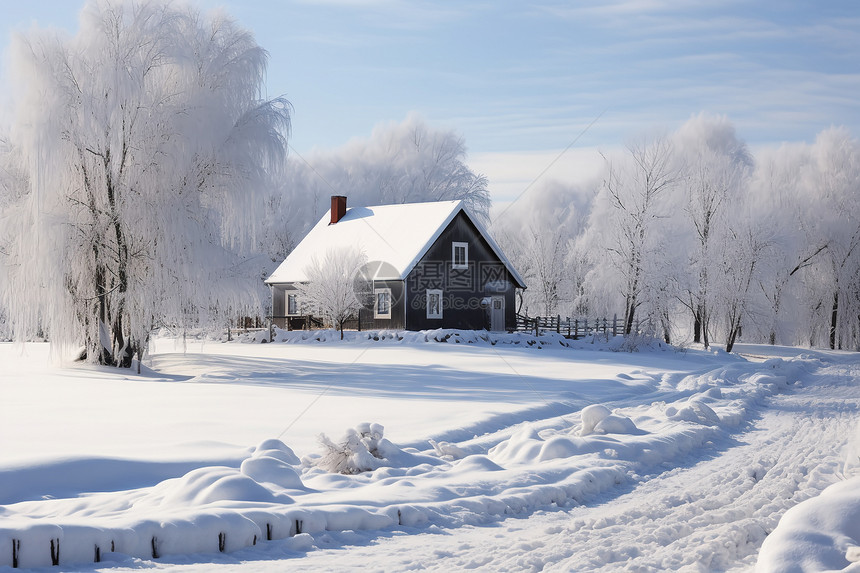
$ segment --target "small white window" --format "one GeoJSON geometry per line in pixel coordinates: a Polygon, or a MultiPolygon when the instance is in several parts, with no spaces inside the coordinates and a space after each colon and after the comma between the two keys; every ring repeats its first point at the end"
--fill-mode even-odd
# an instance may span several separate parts
{"type": "Polygon", "coordinates": [[[443,305],[442,290],[436,289],[427,289],[426,316],[429,319],[443,319],[443,305]]]}
{"type": "Polygon", "coordinates": [[[452,242],[452,262],[453,260],[452,268],[457,269],[468,269],[468,243],[464,242],[452,242]]]}
{"type": "Polygon", "coordinates": [[[287,294],[287,315],[293,316],[293,315],[299,315],[298,306],[297,294],[287,294]]]}
{"type": "Polygon", "coordinates": [[[374,317],[382,319],[391,319],[391,290],[387,288],[383,289],[375,289],[374,292],[375,297],[374,308],[374,317]]]}

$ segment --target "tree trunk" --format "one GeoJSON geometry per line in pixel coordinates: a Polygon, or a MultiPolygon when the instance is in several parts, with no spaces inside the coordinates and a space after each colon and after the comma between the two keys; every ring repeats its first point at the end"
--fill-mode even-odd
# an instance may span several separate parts
{"type": "Polygon", "coordinates": [[[635,296],[631,297],[628,297],[628,300],[626,304],[625,315],[625,319],[624,334],[629,335],[632,333],[634,321],[635,309],[635,296]]]}
{"type": "Polygon", "coordinates": [[[113,357],[110,346],[110,337],[107,331],[108,301],[107,303],[107,286],[105,283],[105,273],[103,268],[97,264],[95,275],[95,286],[98,302],[98,336],[97,343],[98,347],[97,358],[99,364],[106,365],[111,365],[113,362],[113,357]]]}
{"type": "Polygon", "coordinates": [[[838,290],[834,292],[829,336],[829,346],[832,351],[836,346],[836,336],[838,317],[839,294],[838,290]]]}
{"type": "Polygon", "coordinates": [[[123,333],[122,315],[118,315],[112,327],[114,336],[114,357],[116,366],[124,368],[130,368],[132,364],[132,360],[134,355],[134,345],[131,339],[126,339],[123,333]]]}
{"type": "Polygon", "coordinates": [[[738,333],[739,326],[733,324],[728,334],[726,346],[726,352],[731,353],[737,337],[738,333]]]}
{"type": "Polygon", "coordinates": [[[696,308],[693,312],[693,317],[694,343],[701,343],[702,337],[702,329],[701,306],[698,304],[696,308]]]}

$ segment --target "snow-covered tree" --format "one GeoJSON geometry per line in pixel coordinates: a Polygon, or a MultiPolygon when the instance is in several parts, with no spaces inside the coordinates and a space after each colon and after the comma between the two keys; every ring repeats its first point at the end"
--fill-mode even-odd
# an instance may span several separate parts
{"type": "Polygon", "coordinates": [[[486,221],[491,203],[485,177],[470,170],[466,164],[466,148],[463,138],[453,131],[430,127],[414,114],[401,123],[381,125],[375,129],[369,138],[357,138],[336,150],[315,152],[305,156],[291,155],[284,177],[273,198],[272,224],[289,227],[292,231],[285,245],[291,249],[328,209],[330,195],[348,195],[350,206],[361,206],[461,199],[479,219],[486,221]]]}
{"type": "Polygon", "coordinates": [[[860,169],[860,147],[845,128],[830,128],[820,133],[813,144],[785,145],[768,155],[756,173],[754,191],[760,204],[758,219],[776,230],[774,234],[779,247],[765,261],[761,290],[770,308],[768,341],[776,342],[780,330],[791,329],[784,334],[787,342],[836,347],[856,345],[860,308],[854,304],[855,294],[860,288],[856,276],[860,270],[860,169]]]}
{"type": "Polygon", "coordinates": [[[755,228],[751,221],[741,219],[740,223],[730,230],[728,240],[732,248],[723,249],[717,288],[720,294],[719,303],[725,319],[725,348],[727,352],[732,352],[744,322],[749,317],[750,291],[755,283],[760,264],[770,244],[762,235],[759,229],[755,228]]]}
{"type": "Polygon", "coordinates": [[[523,296],[523,311],[527,314],[578,316],[584,313],[582,287],[585,270],[579,258],[570,256],[571,240],[581,232],[593,193],[591,185],[571,185],[552,180],[537,186],[502,212],[493,220],[491,231],[524,279],[528,287],[523,296]]]}
{"type": "Polygon", "coordinates": [[[267,56],[249,33],[220,12],[207,16],[180,5],[155,0],[148,2],[93,0],[82,10],[79,31],[73,38],[37,30],[17,38],[13,46],[17,107],[13,129],[30,187],[6,213],[6,223],[14,226],[6,262],[12,270],[4,290],[14,307],[28,312],[13,313],[18,335],[43,325],[55,344],[85,344],[89,359],[124,365],[145,350],[148,334],[154,324],[200,322],[213,312],[235,312],[258,305],[251,282],[259,278],[243,271],[247,253],[253,253],[255,229],[272,174],[284,160],[289,123],[288,104],[282,99],[264,100],[260,97],[267,56]]]}
{"type": "Polygon", "coordinates": [[[25,194],[28,187],[27,173],[22,169],[19,154],[19,150],[12,145],[7,136],[0,135],[0,223],[0,257],[0,339],[7,340],[11,335],[9,289],[4,287],[8,282],[8,275],[10,268],[7,262],[15,238],[13,234],[17,227],[2,214],[10,212],[11,208],[25,194]]]}
{"type": "Polygon", "coordinates": [[[559,227],[552,229],[530,225],[528,229],[522,237],[523,241],[520,247],[522,251],[522,264],[518,267],[522,273],[529,287],[529,294],[536,304],[539,313],[544,316],[549,316],[557,313],[562,299],[565,280],[564,255],[563,250],[566,246],[564,229],[559,227]]]}
{"type": "Polygon", "coordinates": [[[299,285],[300,300],[303,305],[316,309],[338,329],[343,340],[344,323],[355,315],[364,304],[361,294],[362,288],[362,271],[367,259],[361,250],[353,247],[328,249],[321,258],[315,257],[304,271],[308,281],[299,285]]]}
{"type": "Polygon", "coordinates": [[[683,196],[685,220],[689,232],[682,242],[688,263],[687,272],[681,274],[681,290],[679,298],[692,314],[694,341],[709,346],[709,329],[714,295],[712,288],[719,253],[729,239],[726,235],[729,214],[737,205],[752,167],[752,159],[744,143],[736,138],[734,128],[727,118],[701,114],[686,122],[673,136],[684,176],[677,189],[683,196]]]}
{"type": "Polygon", "coordinates": [[[822,296],[829,311],[828,343],[831,349],[844,346],[860,314],[860,309],[850,306],[855,294],[860,286],[855,280],[860,272],[860,145],[845,128],[831,128],[819,134],[812,149],[814,166],[813,180],[809,182],[809,193],[819,202],[816,211],[817,219],[811,232],[820,244],[826,246],[823,252],[826,263],[820,266],[830,292],[822,296]],[[840,333],[844,335],[840,341],[840,333]]]}
{"type": "Polygon", "coordinates": [[[631,145],[620,166],[609,163],[603,185],[595,200],[595,204],[590,217],[586,238],[595,258],[589,280],[594,288],[606,289],[609,279],[620,294],[624,308],[624,334],[631,334],[639,308],[647,301],[650,288],[647,278],[661,256],[659,245],[660,220],[666,217],[665,197],[678,180],[678,170],[673,164],[672,145],[668,138],[661,137],[648,142],[631,145]]]}
{"type": "Polygon", "coordinates": [[[763,152],[757,157],[755,170],[749,186],[748,204],[751,208],[751,216],[758,226],[769,233],[774,248],[768,249],[768,256],[761,261],[758,285],[764,311],[761,317],[760,330],[764,341],[770,344],[782,343],[787,344],[808,343],[808,337],[799,335],[802,327],[802,278],[807,268],[815,264],[822,256],[824,245],[817,241],[809,241],[802,228],[814,213],[801,205],[802,201],[799,180],[800,174],[809,169],[809,156],[805,145],[783,145],[779,148],[763,152]]]}

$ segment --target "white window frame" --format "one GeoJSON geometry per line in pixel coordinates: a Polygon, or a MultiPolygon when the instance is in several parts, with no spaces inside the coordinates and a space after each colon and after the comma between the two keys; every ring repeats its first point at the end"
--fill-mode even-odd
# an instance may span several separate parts
{"type": "Polygon", "coordinates": [[[443,291],[440,289],[427,289],[426,294],[426,319],[443,319],[443,314],[444,304],[443,291]],[[431,307],[430,302],[431,296],[438,296],[439,303],[437,313],[431,313],[431,307]]]}
{"type": "Polygon", "coordinates": [[[452,269],[468,269],[469,263],[469,244],[466,242],[452,242],[452,269]],[[457,259],[456,254],[458,248],[464,248],[464,263],[457,263],[457,259]]]}
{"type": "Polygon", "coordinates": [[[374,288],[374,318],[379,319],[391,319],[392,304],[391,289],[389,288],[374,288]],[[380,313],[378,306],[380,294],[386,294],[388,301],[388,313],[380,313]]]}
{"type": "Polygon", "coordinates": [[[284,313],[288,316],[299,316],[300,312],[300,306],[298,298],[298,293],[292,292],[286,292],[285,308],[286,312],[284,313]],[[295,302],[295,312],[290,312],[290,300],[291,296],[295,302]]]}

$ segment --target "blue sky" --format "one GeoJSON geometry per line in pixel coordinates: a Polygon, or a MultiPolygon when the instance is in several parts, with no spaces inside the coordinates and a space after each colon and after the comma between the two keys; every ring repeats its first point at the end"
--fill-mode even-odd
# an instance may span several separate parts
{"type": "MultiPolygon", "coordinates": [[[[464,136],[472,158],[489,175],[517,156],[533,170],[571,143],[595,118],[600,117],[577,142],[578,149],[617,146],[642,132],[673,129],[698,112],[728,115],[741,137],[754,146],[772,146],[784,141],[811,141],[819,131],[831,125],[846,125],[856,137],[860,131],[860,7],[855,1],[784,1],[616,0],[605,2],[403,2],[391,0],[255,1],[199,0],[202,9],[221,7],[255,33],[258,42],[270,52],[268,96],[285,95],[294,106],[292,147],[302,153],[339,146],[354,137],[367,137],[376,124],[402,121],[409,112],[419,112],[431,125],[452,128],[464,136]]],[[[33,2],[1,0],[0,45],[8,46],[10,30],[25,30],[34,23],[74,30],[81,1],[40,0],[33,2]]]]}

